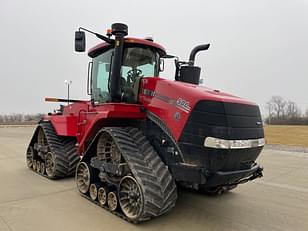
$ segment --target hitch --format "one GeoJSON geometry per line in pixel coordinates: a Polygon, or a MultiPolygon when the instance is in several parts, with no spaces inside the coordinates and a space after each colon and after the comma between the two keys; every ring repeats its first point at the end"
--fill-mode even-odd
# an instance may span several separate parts
{"type": "Polygon", "coordinates": [[[243,179],[237,182],[225,185],[223,186],[231,186],[241,184],[246,183],[250,181],[255,180],[255,179],[263,177],[263,169],[264,169],[263,167],[259,167],[259,169],[251,176],[245,179],[243,179]]]}

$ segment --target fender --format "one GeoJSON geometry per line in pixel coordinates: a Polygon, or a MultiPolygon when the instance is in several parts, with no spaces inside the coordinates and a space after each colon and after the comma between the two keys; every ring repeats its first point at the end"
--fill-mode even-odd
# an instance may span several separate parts
{"type": "Polygon", "coordinates": [[[55,130],[57,135],[61,136],[65,136],[76,137],[77,133],[77,120],[78,120],[77,116],[73,115],[51,115],[49,116],[44,116],[44,121],[49,121],[52,125],[55,130]]]}
{"type": "Polygon", "coordinates": [[[149,111],[147,111],[147,118],[145,127],[143,130],[152,145],[153,145],[160,156],[165,163],[165,164],[178,163],[183,163],[185,162],[183,153],[182,152],[169,128],[166,125],[160,118],[153,113],[149,111]],[[163,142],[162,140],[160,140],[156,139],[162,136],[164,136],[163,142]]]}
{"type": "Polygon", "coordinates": [[[83,155],[85,154],[85,150],[88,150],[89,145],[93,143],[93,141],[97,135],[98,132],[105,127],[116,127],[139,126],[141,119],[139,118],[129,118],[131,119],[123,118],[114,118],[110,117],[112,118],[97,118],[92,124],[91,123],[87,129],[87,131],[79,143],[78,152],[82,154],[83,155]]]}

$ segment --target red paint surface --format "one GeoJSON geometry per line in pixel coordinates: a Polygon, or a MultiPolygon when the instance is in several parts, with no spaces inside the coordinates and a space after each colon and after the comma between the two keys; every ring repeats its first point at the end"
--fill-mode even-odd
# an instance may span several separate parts
{"type": "Polygon", "coordinates": [[[53,116],[45,116],[44,119],[50,121],[53,125],[55,129],[57,134],[61,136],[76,136],[77,132],[77,117],[73,115],[57,116],[53,116]]]}

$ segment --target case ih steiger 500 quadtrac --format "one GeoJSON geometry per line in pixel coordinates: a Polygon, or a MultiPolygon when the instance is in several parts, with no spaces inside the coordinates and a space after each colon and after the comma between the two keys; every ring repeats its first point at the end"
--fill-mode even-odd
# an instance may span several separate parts
{"type": "Polygon", "coordinates": [[[126,25],[116,22],[105,36],[81,28],[75,34],[75,50],[79,52],[85,51],[85,31],[94,34],[104,41],[88,51],[88,55],[93,60],[89,63],[88,92],[91,96],[91,101],[47,98],[50,101],[65,102],[69,100],[69,104],[45,116],[39,123],[27,150],[27,163],[30,168],[49,178],[61,178],[75,174],[77,187],[82,195],[119,216],[131,222],[138,222],[150,219],[168,212],[176,203],[178,185],[216,194],[232,189],[238,185],[262,176],[262,169],[255,161],[264,146],[264,136],[259,107],[255,104],[223,92],[199,86],[200,68],[194,65],[195,56],[198,52],[209,48],[209,44],[197,46],[191,52],[188,62],[179,61],[175,56],[168,55],[163,47],[149,39],[127,38],[128,30],[126,25]],[[163,58],[175,58],[176,70],[174,82],[159,77],[163,69],[163,58]]]}

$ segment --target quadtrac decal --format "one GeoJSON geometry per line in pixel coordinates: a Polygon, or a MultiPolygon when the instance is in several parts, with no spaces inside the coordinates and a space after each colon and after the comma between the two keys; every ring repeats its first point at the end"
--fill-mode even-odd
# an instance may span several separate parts
{"type": "Polygon", "coordinates": [[[182,98],[178,98],[177,100],[173,99],[170,98],[164,95],[162,95],[157,92],[151,90],[145,89],[144,88],[143,93],[146,96],[154,97],[169,104],[174,105],[179,109],[187,113],[189,113],[191,108],[190,106],[190,102],[182,98]]]}

